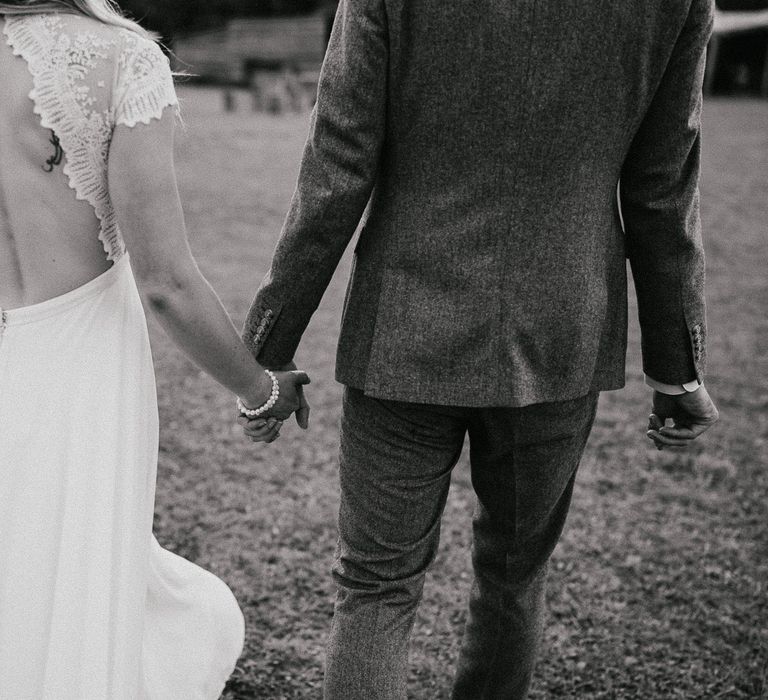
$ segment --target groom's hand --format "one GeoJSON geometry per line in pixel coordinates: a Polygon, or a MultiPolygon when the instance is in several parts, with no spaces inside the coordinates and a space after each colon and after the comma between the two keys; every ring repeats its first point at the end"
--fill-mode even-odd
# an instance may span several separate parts
{"type": "Polygon", "coordinates": [[[696,438],[704,432],[718,420],[720,414],[703,384],[699,389],[693,392],[677,395],[668,395],[654,390],[653,397],[653,411],[649,418],[647,435],[660,450],[666,447],[686,447],[696,438]],[[671,425],[666,425],[667,420],[671,420],[671,425]]]}
{"type": "Polygon", "coordinates": [[[242,415],[238,417],[237,422],[243,427],[245,435],[253,442],[263,442],[270,443],[276,440],[279,436],[280,430],[283,423],[275,418],[259,418],[249,419],[242,415]]]}
{"type": "MultiPolygon", "coordinates": [[[[299,406],[295,412],[296,416],[296,420],[299,427],[306,430],[309,424],[310,406],[304,394],[303,385],[297,385],[296,390],[299,401],[299,406]]],[[[279,372],[293,372],[297,370],[297,366],[293,361],[285,365],[277,367],[269,367],[269,369],[279,372]]],[[[310,383],[308,380],[306,383],[310,383]]]]}

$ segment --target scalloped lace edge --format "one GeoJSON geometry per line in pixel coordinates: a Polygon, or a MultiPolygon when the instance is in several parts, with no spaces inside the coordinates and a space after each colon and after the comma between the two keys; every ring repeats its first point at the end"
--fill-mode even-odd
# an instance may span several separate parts
{"type": "MultiPolygon", "coordinates": [[[[89,150],[77,137],[78,123],[70,115],[82,113],[82,108],[73,95],[63,89],[54,71],[44,65],[44,50],[27,20],[40,19],[40,16],[7,16],[3,32],[13,54],[24,59],[33,81],[33,88],[28,95],[33,104],[33,112],[40,117],[41,126],[57,134],[65,154],[63,172],[77,199],[88,202],[92,207],[100,225],[99,237],[109,261],[117,261],[125,252],[125,246],[105,182],[105,176],[99,177],[89,150]]],[[[127,107],[131,115],[126,119],[120,119],[119,123],[131,127],[139,123],[149,124],[152,119],[160,119],[166,107],[179,104],[174,90],[167,90],[160,84],[132,99],[132,103],[141,102],[141,107],[149,107],[150,111],[142,114],[138,104],[129,103],[127,107]]],[[[86,144],[93,148],[102,144],[86,144]]],[[[101,167],[106,168],[106,160],[101,167]]]]}

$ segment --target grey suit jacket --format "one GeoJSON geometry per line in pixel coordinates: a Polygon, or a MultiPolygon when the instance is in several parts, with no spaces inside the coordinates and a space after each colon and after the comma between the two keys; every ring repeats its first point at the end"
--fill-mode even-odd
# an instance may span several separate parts
{"type": "Polygon", "coordinates": [[[703,377],[705,348],[704,269],[698,202],[701,91],[705,54],[713,19],[713,0],[341,0],[319,83],[318,98],[296,188],[274,258],[248,316],[243,334],[261,363],[275,366],[289,362],[346,246],[362,220],[343,317],[337,360],[337,379],[376,397],[407,401],[472,406],[513,406],[566,399],[623,385],[626,342],[626,256],[630,261],[636,282],[645,372],[658,381],[675,384],[703,377]]]}

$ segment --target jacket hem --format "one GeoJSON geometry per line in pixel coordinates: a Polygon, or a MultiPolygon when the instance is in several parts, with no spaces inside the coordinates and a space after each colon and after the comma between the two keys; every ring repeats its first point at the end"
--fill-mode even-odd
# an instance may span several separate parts
{"type": "Polygon", "coordinates": [[[530,387],[525,390],[514,387],[504,388],[492,394],[478,394],[476,385],[424,383],[417,387],[386,383],[366,382],[353,375],[347,375],[343,372],[336,372],[336,380],[346,386],[360,390],[367,396],[377,399],[412,403],[477,408],[504,407],[520,407],[537,404],[573,400],[594,392],[617,390],[623,388],[625,384],[624,374],[596,374],[591,383],[557,387],[547,386],[530,387]]]}

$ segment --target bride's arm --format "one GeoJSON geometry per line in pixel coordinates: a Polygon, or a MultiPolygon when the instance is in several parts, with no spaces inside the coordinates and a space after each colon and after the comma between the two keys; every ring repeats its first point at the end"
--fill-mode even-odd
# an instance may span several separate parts
{"type": "MultiPolygon", "coordinates": [[[[139,289],[145,303],[177,345],[199,366],[251,407],[260,406],[270,397],[272,382],[247,349],[215,292],[200,272],[189,248],[173,162],[173,135],[175,114],[167,108],[162,118],[132,127],[118,125],[115,129],[109,155],[109,190],[139,289]]],[[[300,385],[308,381],[303,372],[279,373],[281,395],[277,405],[268,414],[284,420],[301,407],[300,385]]]]}

